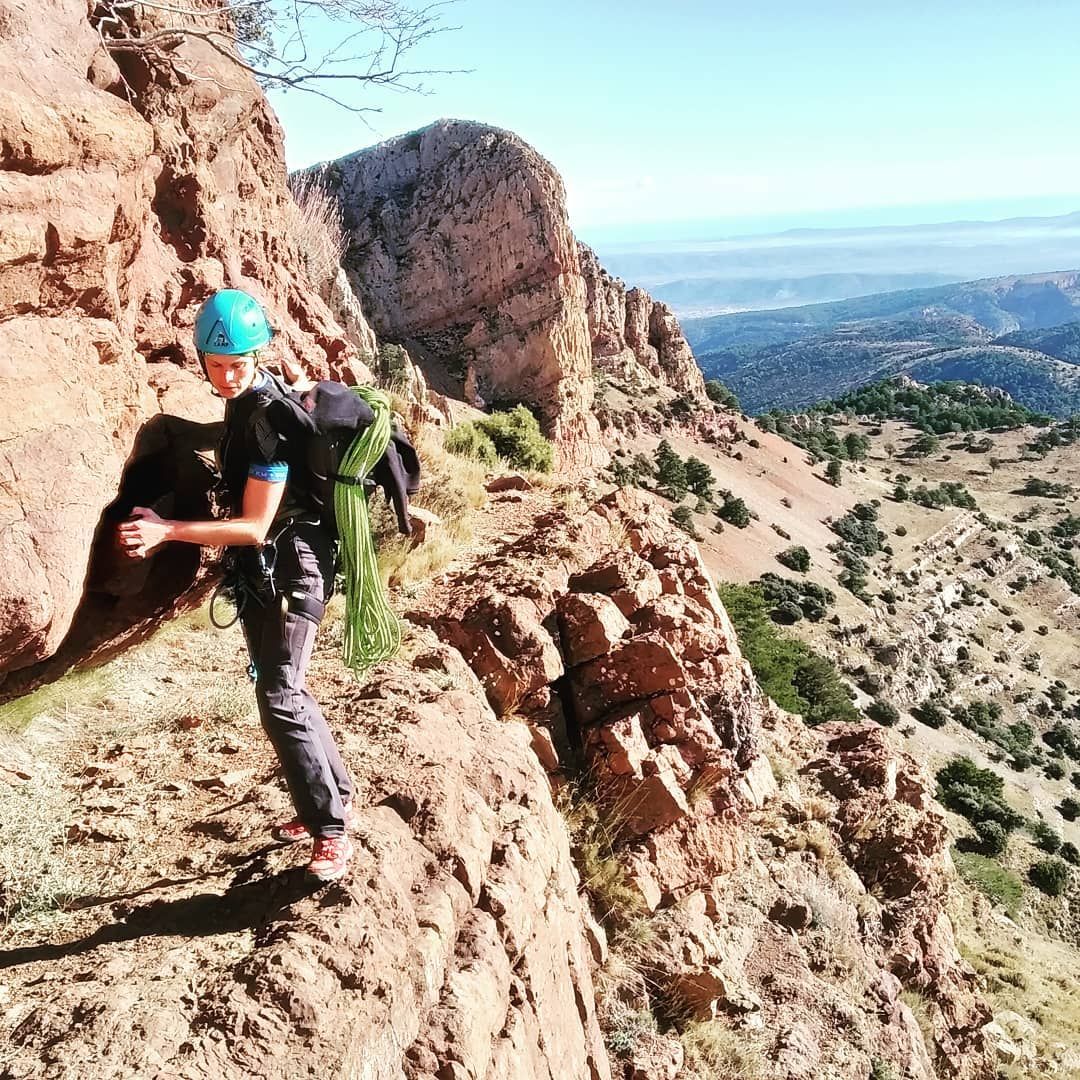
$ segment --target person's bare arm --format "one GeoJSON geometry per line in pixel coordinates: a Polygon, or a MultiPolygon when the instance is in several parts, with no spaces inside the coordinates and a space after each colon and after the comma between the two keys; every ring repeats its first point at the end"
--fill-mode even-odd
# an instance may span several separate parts
{"type": "Polygon", "coordinates": [[[245,484],[241,515],[222,521],[183,521],[163,519],[151,510],[143,507],[134,508],[131,518],[118,526],[120,546],[129,557],[144,558],[164,542],[177,541],[215,547],[234,546],[256,546],[263,543],[283,498],[286,484],[248,477],[245,484]]]}

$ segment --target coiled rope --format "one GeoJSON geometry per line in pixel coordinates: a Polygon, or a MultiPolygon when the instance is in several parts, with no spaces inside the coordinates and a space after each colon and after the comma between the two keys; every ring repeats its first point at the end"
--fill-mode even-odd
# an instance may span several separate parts
{"type": "Polygon", "coordinates": [[[343,663],[359,674],[392,655],[400,645],[401,627],[391,608],[379,571],[362,481],[386,451],[391,435],[391,411],[388,397],[380,391],[367,387],[352,387],[374,411],[374,422],[353,440],[339,465],[338,475],[345,480],[334,485],[335,516],[340,540],[341,561],[345,584],[345,622],[343,648],[343,663]]]}

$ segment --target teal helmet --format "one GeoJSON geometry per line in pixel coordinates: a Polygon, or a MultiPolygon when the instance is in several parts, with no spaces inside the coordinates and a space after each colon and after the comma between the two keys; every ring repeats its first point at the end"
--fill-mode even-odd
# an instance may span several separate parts
{"type": "Polygon", "coordinates": [[[200,354],[239,355],[251,353],[269,342],[273,334],[260,304],[249,293],[234,289],[224,289],[213,294],[201,306],[195,319],[194,344],[200,354]]]}

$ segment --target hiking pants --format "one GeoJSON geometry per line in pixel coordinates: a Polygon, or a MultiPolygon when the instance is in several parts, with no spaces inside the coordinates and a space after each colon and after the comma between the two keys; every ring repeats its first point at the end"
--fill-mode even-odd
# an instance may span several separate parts
{"type": "Polygon", "coordinates": [[[252,598],[244,607],[242,618],[250,655],[256,671],[256,695],[262,724],[278,756],[297,815],[314,837],[339,837],[345,834],[344,806],[352,798],[352,785],[320,707],[307,689],[305,678],[323,608],[333,590],[335,557],[334,542],[319,525],[298,523],[288,526],[277,539],[274,578],[278,598],[262,606],[252,598]],[[315,600],[307,604],[295,594],[315,600]]]}

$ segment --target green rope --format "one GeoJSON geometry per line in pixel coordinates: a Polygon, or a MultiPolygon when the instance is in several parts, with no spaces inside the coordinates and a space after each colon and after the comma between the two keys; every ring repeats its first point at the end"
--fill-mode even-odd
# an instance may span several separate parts
{"type": "MultiPolygon", "coordinates": [[[[396,651],[400,643],[400,625],[391,608],[379,571],[363,487],[359,484],[336,483],[334,493],[335,513],[341,547],[341,557],[345,583],[346,607],[343,658],[348,667],[361,674],[396,651]]],[[[360,480],[365,477],[385,452],[391,436],[391,410],[387,395],[369,387],[352,387],[374,411],[375,421],[352,442],[339,466],[339,475],[360,480]]]]}

